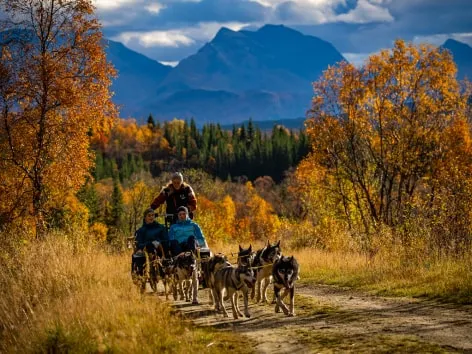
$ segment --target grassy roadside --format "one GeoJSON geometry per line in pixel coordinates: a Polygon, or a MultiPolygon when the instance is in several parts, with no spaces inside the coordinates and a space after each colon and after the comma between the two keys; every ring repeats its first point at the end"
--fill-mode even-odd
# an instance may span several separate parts
{"type": "Polygon", "coordinates": [[[297,257],[301,266],[301,283],[321,283],[333,285],[352,287],[382,295],[421,297],[459,304],[472,304],[472,256],[453,259],[429,259],[420,255],[414,258],[376,255],[376,257],[368,258],[359,254],[326,252],[312,249],[306,249],[292,253],[297,257]]]}
{"type": "MultiPolygon", "coordinates": [[[[458,304],[472,304],[472,253],[460,258],[428,257],[418,252],[412,255],[402,255],[392,250],[388,250],[371,257],[367,257],[358,253],[341,252],[329,252],[311,248],[294,251],[286,248],[282,240],[282,250],[284,255],[289,256],[294,255],[300,264],[301,272],[301,278],[299,282],[303,284],[318,283],[340,286],[346,286],[374,293],[379,295],[394,296],[420,297],[458,304]]],[[[236,262],[238,245],[214,245],[212,251],[225,253],[232,262],[236,262]]],[[[253,244],[253,250],[263,247],[265,243],[257,242],[253,244]]],[[[244,248],[249,244],[243,244],[244,248]]]]}
{"type": "Polygon", "coordinates": [[[239,337],[230,333],[215,333],[194,327],[171,314],[170,306],[151,295],[141,295],[133,285],[129,273],[129,254],[107,254],[99,248],[80,244],[62,235],[50,235],[46,242],[36,242],[11,249],[8,253],[4,250],[0,251],[0,352],[19,352],[23,353],[54,352],[82,353],[86,352],[149,353],[157,352],[174,353],[188,352],[219,353],[226,350],[236,353],[247,352],[247,347],[240,347],[239,337]]]}

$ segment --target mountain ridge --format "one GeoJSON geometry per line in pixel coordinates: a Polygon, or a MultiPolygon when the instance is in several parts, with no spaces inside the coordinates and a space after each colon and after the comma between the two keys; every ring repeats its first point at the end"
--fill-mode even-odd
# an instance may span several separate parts
{"type": "MultiPolygon", "coordinates": [[[[245,30],[235,31],[222,26],[213,39],[205,44],[195,53],[183,59],[173,68],[162,64],[130,50],[120,43],[111,41],[106,53],[118,69],[120,77],[113,82],[112,88],[116,93],[114,101],[122,106],[121,116],[126,117],[133,117],[142,123],[150,113],[158,120],[167,120],[175,117],[185,119],[194,118],[201,124],[208,122],[218,122],[222,124],[231,124],[251,118],[258,121],[284,119],[304,116],[309,107],[313,92],[311,85],[327,67],[345,59],[332,44],[317,37],[306,35],[285,25],[265,25],[254,31],[245,30]],[[131,58],[132,64],[124,63],[125,58],[131,58]],[[127,54],[123,47],[134,53],[127,54]],[[136,59],[136,55],[146,58],[136,59]],[[121,57],[123,50],[126,55],[121,57]]],[[[466,44],[449,38],[441,47],[450,51],[458,68],[458,79],[472,78],[472,48],[466,44]]]]}
{"type": "Polygon", "coordinates": [[[124,106],[124,115],[134,115],[139,121],[151,113],[156,119],[187,118],[193,117],[200,121],[217,121],[230,123],[250,118],[261,120],[303,116],[309,107],[312,94],[311,81],[315,81],[328,66],[345,59],[332,45],[318,38],[305,35],[286,26],[266,25],[255,31],[236,31],[226,28],[221,28],[211,41],[202,46],[197,52],[184,59],[167,73],[159,84],[131,108],[124,106]]]}

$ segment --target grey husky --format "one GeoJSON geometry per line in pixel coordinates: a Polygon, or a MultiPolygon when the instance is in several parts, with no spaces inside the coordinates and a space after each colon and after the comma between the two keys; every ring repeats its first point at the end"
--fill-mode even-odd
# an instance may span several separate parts
{"type": "Polygon", "coordinates": [[[219,253],[209,258],[207,262],[202,262],[202,266],[203,278],[207,287],[209,291],[209,295],[210,305],[213,304],[215,305],[215,310],[219,312],[219,304],[215,299],[217,298],[215,292],[215,273],[220,269],[226,267],[231,267],[231,265],[224,254],[219,253]]]}
{"type": "Polygon", "coordinates": [[[198,288],[198,283],[197,264],[195,255],[191,252],[183,252],[178,255],[175,260],[174,267],[174,280],[175,280],[173,289],[174,297],[175,299],[177,296],[177,290],[180,294],[180,300],[183,300],[185,295],[185,301],[190,301],[191,294],[193,297],[192,304],[198,304],[197,292],[198,288]]]}
{"type": "Polygon", "coordinates": [[[257,251],[252,265],[253,268],[256,269],[256,283],[255,288],[252,289],[251,298],[254,298],[256,292],[256,303],[262,300],[264,302],[268,302],[267,295],[267,289],[270,283],[272,275],[272,268],[274,263],[279,259],[281,255],[280,240],[272,246],[269,241],[265,247],[257,251]]]}
{"type": "Polygon", "coordinates": [[[246,249],[242,248],[240,244],[239,246],[239,250],[238,255],[237,264],[243,266],[252,266],[253,262],[254,262],[255,252],[252,251],[252,245],[251,245],[246,249]]]}
{"type": "Polygon", "coordinates": [[[247,266],[240,266],[236,267],[232,266],[222,268],[215,273],[215,279],[214,288],[215,300],[218,304],[218,307],[222,310],[225,317],[228,317],[228,313],[225,308],[223,298],[225,289],[231,302],[232,310],[234,319],[238,319],[238,315],[242,317],[243,315],[239,309],[238,302],[239,297],[238,295],[238,291],[243,292],[244,306],[244,315],[249,318],[250,316],[248,308],[248,289],[253,287],[256,281],[253,270],[247,266]]]}
{"type": "Polygon", "coordinates": [[[273,282],[274,286],[274,293],[276,301],[275,308],[275,313],[280,312],[280,307],[287,316],[295,316],[294,305],[295,281],[299,279],[299,266],[297,260],[292,256],[290,257],[282,257],[275,262],[272,269],[273,282]],[[283,300],[283,299],[288,293],[290,294],[290,306],[288,309],[283,300]],[[279,294],[282,289],[284,289],[283,295],[279,294]]]}

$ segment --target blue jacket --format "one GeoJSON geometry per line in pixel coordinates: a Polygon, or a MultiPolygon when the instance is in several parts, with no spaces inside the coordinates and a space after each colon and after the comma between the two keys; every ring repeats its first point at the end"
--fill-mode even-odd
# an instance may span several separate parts
{"type": "Polygon", "coordinates": [[[169,232],[169,241],[175,240],[180,243],[187,242],[188,238],[193,235],[197,241],[200,247],[207,247],[207,243],[199,225],[190,219],[188,218],[183,221],[179,220],[174,224],[171,225],[169,232]]]}
{"type": "Polygon", "coordinates": [[[147,246],[151,245],[153,241],[158,241],[160,242],[168,240],[166,228],[162,225],[156,222],[153,222],[149,224],[143,224],[141,228],[136,231],[136,235],[135,237],[137,249],[143,249],[147,246]]]}

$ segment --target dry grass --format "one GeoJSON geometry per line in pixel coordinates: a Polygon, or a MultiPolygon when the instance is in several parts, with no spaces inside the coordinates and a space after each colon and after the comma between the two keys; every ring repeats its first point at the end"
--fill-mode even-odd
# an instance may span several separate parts
{"type": "Polygon", "coordinates": [[[294,253],[301,264],[301,276],[303,282],[316,282],[354,287],[373,291],[379,294],[434,298],[445,301],[457,303],[472,303],[472,258],[471,254],[459,258],[445,257],[434,257],[419,253],[415,256],[403,254],[388,253],[384,252],[370,257],[356,253],[338,252],[328,252],[312,249],[305,249],[294,253]]]}
{"type": "MultiPolygon", "coordinates": [[[[421,245],[411,246],[407,250],[387,244],[379,248],[378,252],[367,255],[350,251],[329,251],[312,248],[307,248],[299,250],[289,250],[286,245],[291,243],[282,240],[281,244],[284,255],[295,255],[301,266],[301,282],[308,283],[320,283],[358,288],[379,294],[399,296],[423,297],[455,303],[470,304],[472,300],[472,254],[468,253],[460,257],[448,257],[444,255],[439,256],[423,250],[421,245]]],[[[217,244],[211,245],[212,251],[225,253],[231,262],[236,263],[237,259],[238,243],[232,244],[217,244]]],[[[265,245],[262,241],[252,241],[253,251],[265,245]]],[[[248,242],[240,244],[244,247],[250,246],[248,242]]],[[[271,243],[276,240],[272,236],[271,243]]]]}
{"type": "Polygon", "coordinates": [[[0,251],[0,352],[55,352],[121,352],[125,353],[144,352],[220,352],[226,350],[237,352],[248,351],[240,348],[238,338],[230,333],[218,334],[203,330],[191,328],[189,324],[170,314],[170,306],[160,301],[153,295],[140,295],[130,278],[129,269],[129,254],[107,254],[101,249],[81,242],[61,234],[50,234],[47,241],[27,243],[18,242],[0,251]]]}

